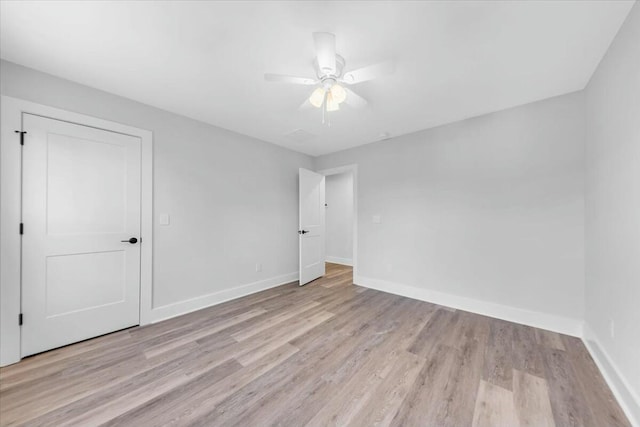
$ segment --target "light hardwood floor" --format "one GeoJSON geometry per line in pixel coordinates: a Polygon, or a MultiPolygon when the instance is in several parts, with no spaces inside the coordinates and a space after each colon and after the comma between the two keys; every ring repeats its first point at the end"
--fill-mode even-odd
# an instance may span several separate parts
{"type": "Polygon", "coordinates": [[[344,425],[443,426],[630,426],[581,341],[575,338],[354,286],[350,268],[329,263],[326,276],[304,287],[289,284],[146,327],[133,328],[31,357],[0,370],[0,424],[4,426],[118,425],[142,427],[159,425],[308,426],[344,425]]]}

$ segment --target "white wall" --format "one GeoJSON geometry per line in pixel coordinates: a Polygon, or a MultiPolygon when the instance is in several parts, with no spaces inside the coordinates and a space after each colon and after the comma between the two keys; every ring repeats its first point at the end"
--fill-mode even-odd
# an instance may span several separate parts
{"type": "Polygon", "coordinates": [[[586,203],[585,222],[586,240],[586,314],[587,336],[595,350],[603,356],[604,367],[622,395],[618,397],[626,403],[628,409],[640,426],[640,5],[636,3],[587,87],[586,203]],[[611,334],[611,321],[615,331],[611,334]]]}
{"type": "Polygon", "coordinates": [[[352,173],[342,173],[326,176],[326,202],[327,206],[325,219],[326,223],[326,260],[329,262],[336,262],[349,265],[352,265],[353,249],[353,217],[354,213],[353,198],[353,177],[352,173]]]}
{"type": "Polygon", "coordinates": [[[298,270],[297,199],[298,167],[312,168],[312,161],[310,157],[267,143],[33,70],[4,61],[0,65],[0,90],[2,94],[153,131],[154,147],[154,307],[159,308],[157,318],[176,314],[231,295],[226,290],[258,282],[258,286],[295,279],[298,270]],[[171,226],[157,226],[159,213],[170,213],[171,226]],[[256,263],[262,263],[262,272],[256,272],[256,263]]]}
{"type": "Polygon", "coordinates": [[[316,158],[316,170],[356,163],[358,168],[358,283],[449,304],[577,335],[584,310],[584,243],[583,239],[584,107],[582,93],[575,93],[432,129],[316,158]],[[373,215],[381,215],[381,224],[373,224],[373,215]]]}

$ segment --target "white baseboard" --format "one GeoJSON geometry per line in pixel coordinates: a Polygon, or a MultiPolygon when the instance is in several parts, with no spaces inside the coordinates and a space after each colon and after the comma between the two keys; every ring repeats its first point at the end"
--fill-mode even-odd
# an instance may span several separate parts
{"type": "Polygon", "coordinates": [[[351,258],[345,258],[330,256],[326,256],[325,259],[326,262],[344,265],[348,266],[352,266],[353,262],[351,258]]]}
{"type": "Polygon", "coordinates": [[[299,276],[298,271],[287,274],[220,291],[208,294],[194,298],[154,308],[151,311],[151,324],[174,317],[195,311],[241,297],[285,284],[298,280],[299,276]]]}
{"type": "Polygon", "coordinates": [[[539,328],[577,337],[582,337],[582,324],[581,320],[499,304],[487,301],[469,298],[387,281],[359,276],[353,279],[355,284],[377,290],[466,311],[539,328]]]}
{"type": "Polygon", "coordinates": [[[640,398],[633,390],[624,376],[620,372],[613,361],[604,348],[591,328],[585,322],[584,329],[583,342],[588,350],[613,393],[616,399],[629,419],[632,425],[636,427],[640,427],[640,398]]]}

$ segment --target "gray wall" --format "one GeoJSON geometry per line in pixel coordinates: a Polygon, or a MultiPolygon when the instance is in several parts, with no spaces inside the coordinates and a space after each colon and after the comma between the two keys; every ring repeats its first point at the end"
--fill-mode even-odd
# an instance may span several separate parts
{"type": "Polygon", "coordinates": [[[0,67],[0,93],[6,95],[154,131],[154,306],[160,306],[298,271],[297,198],[298,167],[312,168],[312,161],[310,157],[241,135],[14,64],[2,60],[0,67]],[[157,226],[159,213],[170,213],[171,226],[157,226]],[[255,263],[262,263],[262,272],[256,273],[255,263]]]}
{"type": "Polygon", "coordinates": [[[326,252],[327,260],[331,262],[340,262],[351,263],[353,254],[353,176],[351,172],[331,175],[326,176],[326,201],[327,205],[326,212],[326,252]]]}
{"type": "Polygon", "coordinates": [[[582,319],[584,308],[584,245],[583,234],[584,114],[583,93],[575,93],[468,120],[316,158],[317,170],[356,163],[358,168],[358,277],[425,289],[575,319],[582,319]],[[380,215],[382,223],[374,224],[371,217],[380,215]]]}
{"type": "Polygon", "coordinates": [[[587,90],[586,207],[586,324],[600,348],[608,357],[618,375],[627,382],[626,387],[636,397],[625,399],[640,424],[640,39],[640,5],[636,3],[589,84],[587,90]]]}

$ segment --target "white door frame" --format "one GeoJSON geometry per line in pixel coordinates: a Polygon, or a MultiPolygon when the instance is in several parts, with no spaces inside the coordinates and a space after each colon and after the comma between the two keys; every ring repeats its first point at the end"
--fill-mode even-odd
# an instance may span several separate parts
{"type": "Polygon", "coordinates": [[[315,171],[326,176],[352,172],[353,184],[353,240],[352,238],[353,246],[352,262],[353,264],[353,282],[358,283],[357,253],[358,243],[358,199],[357,195],[358,169],[357,164],[351,164],[333,168],[315,171]]]}
{"type": "MultiPolygon", "coordinates": [[[[152,298],[153,196],[153,165],[152,132],[110,121],[100,119],[7,96],[0,96],[0,126],[2,130],[0,136],[0,233],[2,237],[0,241],[0,367],[17,362],[21,359],[20,327],[18,323],[18,317],[21,311],[21,238],[19,232],[19,224],[21,223],[22,165],[20,134],[14,131],[22,131],[22,113],[27,113],[128,135],[139,137],[141,141],[141,235],[140,310],[140,325],[151,323],[152,298]]],[[[28,321],[27,313],[24,321],[28,321]]]]}

